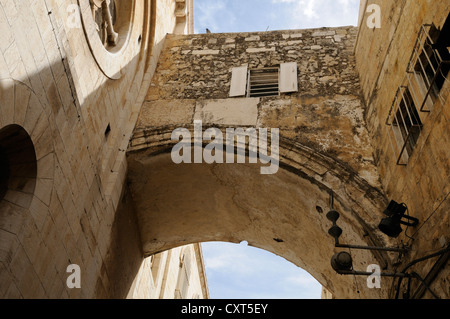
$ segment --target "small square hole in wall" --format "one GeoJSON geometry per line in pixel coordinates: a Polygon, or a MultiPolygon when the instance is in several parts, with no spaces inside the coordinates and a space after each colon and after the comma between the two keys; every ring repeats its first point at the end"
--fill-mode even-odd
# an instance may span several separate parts
{"type": "Polygon", "coordinates": [[[107,139],[109,135],[111,131],[111,129],[110,124],[109,123],[105,131],[105,136],[107,139]]]}

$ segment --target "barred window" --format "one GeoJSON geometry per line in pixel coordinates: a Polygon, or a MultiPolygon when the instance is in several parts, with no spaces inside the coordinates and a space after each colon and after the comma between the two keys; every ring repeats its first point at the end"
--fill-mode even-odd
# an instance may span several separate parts
{"type": "Polygon", "coordinates": [[[448,19],[443,29],[439,31],[432,25],[422,25],[418,36],[408,65],[407,74],[408,83],[416,104],[421,112],[429,112],[432,108],[436,100],[439,99],[444,102],[442,91],[450,69],[449,37],[450,21],[448,19]]]}
{"type": "Polygon", "coordinates": [[[422,127],[422,123],[412,96],[408,87],[401,86],[398,90],[386,123],[389,127],[388,134],[393,151],[397,159],[397,165],[407,165],[409,159],[417,143],[422,127]]]}

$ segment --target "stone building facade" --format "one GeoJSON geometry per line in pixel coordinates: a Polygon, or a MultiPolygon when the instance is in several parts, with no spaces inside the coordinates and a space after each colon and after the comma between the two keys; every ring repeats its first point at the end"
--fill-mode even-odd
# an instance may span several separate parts
{"type": "Polygon", "coordinates": [[[78,298],[173,297],[186,278],[180,277],[185,253],[190,252],[191,286],[182,297],[208,298],[201,252],[196,244],[164,255],[158,265],[143,257],[139,244],[139,232],[130,207],[126,205],[126,149],[157,61],[166,33],[193,33],[193,1],[188,1],[59,1],[19,1],[7,0],[0,3],[0,159],[0,294],[2,298],[78,298]],[[81,288],[70,289],[67,284],[69,265],[79,265],[81,288]],[[163,270],[162,274],[150,272],[157,267],[163,270]],[[108,29],[108,18],[112,20],[113,30],[108,29]]]}
{"type": "Polygon", "coordinates": [[[205,271],[205,267],[203,263],[203,258],[200,244],[197,243],[168,250],[144,259],[144,261],[126,298],[137,299],[209,299],[209,293],[205,271]]]}
{"type": "Polygon", "coordinates": [[[310,272],[324,287],[324,296],[338,298],[391,298],[407,296],[417,298],[448,297],[449,185],[449,106],[446,61],[449,1],[361,1],[360,27],[347,27],[226,34],[193,34],[193,1],[149,1],[45,0],[41,2],[0,0],[0,276],[2,298],[50,298],[208,298],[199,242],[213,241],[246,242],[277,254],[310,272]],[[383,233],[378,227],[391,200],[407,204],[408,214],[420,221],[394,238],[383,233]],[[411,280],[382,276],[379,287],[370,286],[365,271],[375,264],[382,273],[409,275],[411,280]],[[352,266],[338,273],[329,261],[341,251],[351,255],[352,266]],[[193,163],[174,164],[173,149],[182,136],[173,133],[183,131],[185,156],[193,163]],[[69,288],[67,266],[80,266],[81,288],[69,288]],[[400,253],[360,247],[402,247],[408,251],[400,253]],[[328,233],[333,221],[341,228],[337,241],[328,233]],[[426,62],[438,50],[444,59],[426,62]],[[256,137],[261,144],[257,150],[249,148],[256,137]],[[268,165],[276,164],[270,174],[261,174],[268,165]],[[184,285],[187,272],[196,277],[184,285]],[[225,140],[231,129],[237,139],[225,140]],[[216,161],[205,162],[207,151],[216,161]]]}
{"type": "MultiPolygon", "coordinates": [[[[370,6],[378,5],[380,9],[381,29],[369,29],[362,20],[355,49],[356,63],[360,77],[361,92],[365,106],[365,118],[372,143],[375,162],[379,170],[382,187],[387,197],[406,204],[411,215],[419,218],[419,224],[417,228],[403,227],[408,231],[401,233],[397,240],[411,245],[411,253],[396,267],[400,270],[413,268],[425,281],[426,285],[430,285],[431,292],[422,285],[410,294],[416,298],[424,297],[433,299],[433,294],[442,298],[448,298],[450,294],[448,252],[444,253],[410,266],[414,261],[449,248],[450,241],[449,199],[450,153],[449,142],[450,130],[450,108],[448,70],[450,57],[449,53],[450,1],[428,1],[361,1],[362,11],[370,11],[370,6]],[[405,92],[409,92],[410,109],[416,109],[416,120],[409,124],[413,146],[405,145],[403,154],[399,153],[406,140],[395,135],[395,122],[404,112],[399,112],[400,107],[408,97],[405,92]]],[[[402,125],[409,120],[402,121],[398,120],[402,125]]]]}

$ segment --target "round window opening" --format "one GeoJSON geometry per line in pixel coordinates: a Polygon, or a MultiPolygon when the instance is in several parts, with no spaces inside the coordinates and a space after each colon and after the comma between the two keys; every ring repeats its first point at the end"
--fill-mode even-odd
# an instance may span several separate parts
{"type": "Polygon", "coordinates": [[[131,27],[131,13],[133,5],[133,1],[129,0],[90,0],[90,5],[95,25],[95,27],[101,42],[106,49],[111,52],[117,52],[125,43],[131,27]]]}
{"type": "Polygon", "coordinates": [[[37,169],[37,164],[34,146],[30,137],[26,131],[20,125],[10,125],[0,129],[0,201],[4,199],[23,207],[30,203],[30,199],[34,193],[36,183],[37,169]]]}
{"type": "Polygon", "coordinates": [[[151,9],[154,1],[144,0],[78,0],[83,28],[90,50],[99,68],[108,78],[116,80],[121,78],[124,73],[123,71],[146,46],[142,46],[142,41],[138,41],[139,36],[148,31],[151,21],[150,16],[154,14],[154,10],[151,9]]]}

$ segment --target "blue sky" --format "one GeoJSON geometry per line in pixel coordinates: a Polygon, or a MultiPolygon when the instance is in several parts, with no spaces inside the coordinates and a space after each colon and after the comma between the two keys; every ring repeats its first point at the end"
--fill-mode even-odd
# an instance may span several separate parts
{"type": "Polygon", "coordinates": [[[202,248],[204,256],[209,290],[211,299],[321,299],[321,285],[305,271],[282,258],[276,255],[260,249],[241,244],[235,244],[216,242],[214,243],[203,243],[202,248]]]}
{"type": "Polygon", "coordinates": [[[323,27],[331,27],[353,25],[357,25],[360,0],[194,0],[195,33],[205,33],[208,27],[213,33],[234,32],[245,32],[273,30],[300,29],[323,27]]]}
{"type": "MultiPolygon", "coordinates": [[[[213,299],[233,298],[254,299],[315,299],[321,297],[321,285],[305,271],[282,258],[266,251],[243,245],[224,243],[202,243],[210,294],[213,299]]],[[[246,32],[345,26],[357,24],[360,0],[194,0],[195,8],[195,33],[205,33],[207,28],[215,33],[236,32],[246,32]]]]}

